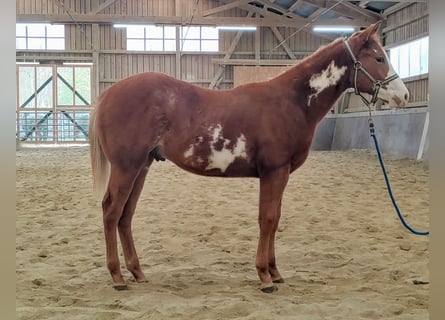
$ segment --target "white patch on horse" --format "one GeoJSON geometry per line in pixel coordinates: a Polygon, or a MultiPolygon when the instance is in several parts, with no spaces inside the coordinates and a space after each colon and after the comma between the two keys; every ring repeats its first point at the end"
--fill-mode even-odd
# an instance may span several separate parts
{"type": "Polygon", "coordinates": [[[216,127],[210,127],[209,130],[212,134],[212,140],[210,143],[211,153],[208,160],[209,162],[205,170],[215,169],[219,169],[223,172],[225,172],[229,165],[234,162],[236,158],[247,158],[246,147],[246,137],[242,134],[238,137],[235,143],[232,148],[228,147],[231,141],[229,139],[225,139],[222,134],[222,127],[219,123],[216,127]],[[223,139],[223,145],[221,150],[216,150],[215,146],[219,141],[220,143],[223,139]]]}
{"type": "Polygon", "coordinates": [[[188,158],[193,156],[194,152],[194,144],[191,144],[189,148],[189,149],[186,150],[184,154],[184,158],[188,158]]]}
{"type": "MultiPolygon", "coordinates": [[[[195,149],[198,145],[204,141],[204,139],[202,136],[198,136],[197,138],[196,136],[196,141],[194,144],[190,144],[188,149],[184,152],[184,158],[188,158],[193,157],[194,153],[195,153],[195,149]]],[[[203,158],[202,160],[199,156],[197,159],[196,157],[196,162],[201,163],[203,162],[203,158]]]]}
{"type": "MultiPolygon", "coordinates": [[[[378,97],[388,103],[390,107],[402,107],[406,105],[408,101],[409,97],[409,92],[403,82],[400,78],[396,78],[388,83],[388,84],[382,87],[379,91],[378,97]]],[[[388,72],[386,78],[397,74],[390,62],[389,58],[385,51],[386,50],[382,50],[384,54],[389,67],[388,72]]]]}
{"type": "Polygon", "coordinates": [[[309,86],[316,92],[308,96],[308,106],[309,106],[312,98],[315,97],[325,89],[331,86],[336,85],[342,76],[344,75],[347,68],[346,66],[338,67],[336,66],[334,61],[331,61],[327,68],[323,70],[319,73],[312,76],[309,81],[309,86]]]}

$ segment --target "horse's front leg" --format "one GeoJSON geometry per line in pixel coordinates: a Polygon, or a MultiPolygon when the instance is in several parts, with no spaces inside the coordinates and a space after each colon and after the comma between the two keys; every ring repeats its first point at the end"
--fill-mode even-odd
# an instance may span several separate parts
{"type": "Polygon", "coordinates": [[[256,267],[261,283],[261,291],[268,293],[276,291],[278,289],[272,282],[279,280],[278,277],[281,278],[275,265],[274,244],[274,235],[277,227],[280,214],[280,208],[282,196],[289,177],[289,167],[285,166],[265,173],[260,176],[260,193],[259,216],[259,221],[260,233],[256,261],[256,267]],[[274,266],[270,269],[271,263],[271,255],[272,253],[274,266]]]}
{"type": "Polygon", "coordinates": [[[281,215],[281,205],[282,199],[280,199],[280,204],[279,202],[277,217],[276,217],[271,236],[270,235],[269,246],[269,272],[271,276],[273,283],[284,283],[284,281],[281,275],[278,270],[276,262],[275,251],[275,238],[276,232],[278,228],[279,222],[281,215]]]}

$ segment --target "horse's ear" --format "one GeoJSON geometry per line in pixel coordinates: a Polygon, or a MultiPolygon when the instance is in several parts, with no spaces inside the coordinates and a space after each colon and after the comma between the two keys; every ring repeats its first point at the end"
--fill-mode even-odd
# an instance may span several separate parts
{"type": "Polygon", "coordinates": [[[372,24],[364,30],[363,31],[360,36],[361,36],[364,42],[368,42],[371,37],[378,32],[379,29],[381,24],[381,21],[375,22],[377,23],[372,24]]]}

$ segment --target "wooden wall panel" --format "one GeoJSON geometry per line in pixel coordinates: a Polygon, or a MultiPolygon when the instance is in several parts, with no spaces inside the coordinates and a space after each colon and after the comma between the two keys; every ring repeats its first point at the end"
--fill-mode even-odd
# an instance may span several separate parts
{"type": "Polygon", "coordinates": [[[424,79],[405,81],[405,85],[406,85],[410,93],[410,102],[415,103],[421,103],[425,104],[426,101],[428,101],[428,78],[422,78],[424,79]]]}
{"type": "Polygon", "coordinates": [[[393,45],[402,43],[426,35],[428,32],[428,3],[414,3],[392,14],[388,15],[384,31],[388,30],[384,33],[385,39],[384,45],[393,45]]]}
{"type": "Polygon", "coordinates": [[[248,83],[264,81],[269,80],[277,76],[292,67],[276,66],[234,66],[233,86],[236,87],[248,83]]]}

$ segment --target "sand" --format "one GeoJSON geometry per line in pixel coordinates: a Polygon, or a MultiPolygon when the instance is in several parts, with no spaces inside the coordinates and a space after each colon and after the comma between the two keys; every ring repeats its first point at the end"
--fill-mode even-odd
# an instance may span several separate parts
{"type": "MultiPolygon", "coordinates": [[[[111,288],[111,278],[105,266],[104,245],[100,204],[92,199],[89,151],[87,147],[69,148],[24,148],[16,152],[17,179],[16,230],[16,319],[308,319],[391,319],[416,320],[428,318],[428,284],[413,284],[417,281],[428,282],[428,237],[411,235],[399,222],[387,194],[375,154],[370,151],[329,152],[313,151],[304,165],[292,175],[285,194],[276,247],[278,265],[285,281],[274,294],[262,294],[254,265],[258,235],[257,215],[258,181],[254,179],[234,179],[206,178],[186,173],[168,162],[154,164],[151,169],[133,221],[135,242],[148,283],[136,284],[124,268],[124,276],[129,280],[129,290],[118,292],[111,288]]],[[[420,229],[429,229],[428,167],[427,163],[389,158],[385,160],[399,206],[411,225],[420,229]]]]}

